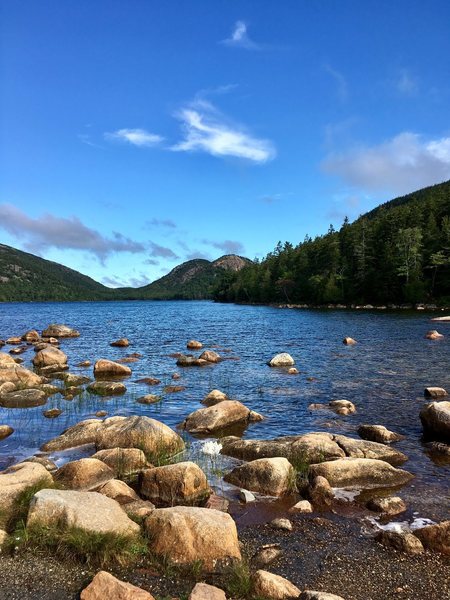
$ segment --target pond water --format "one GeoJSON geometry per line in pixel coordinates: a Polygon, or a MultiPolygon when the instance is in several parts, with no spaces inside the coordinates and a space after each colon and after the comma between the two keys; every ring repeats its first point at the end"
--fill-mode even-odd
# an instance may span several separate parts
{"type": "MultiPolygon", "coordinates": [[[[0,469],[36,452],[42,443],[62,432],[65,428],[102,410],[114,415],[145,414],[175,428],[190,412],[201,407],[200,400],[215,387],[267,417],[263,422],[250,425],[243,434],[246,438],[264,438],[315,431],[324,431],[358,437],[356,431],[360,423],[381,424],[407,437],[395,446],[410,458],[405,467],[417,476],[402,494],[413,498],[417,506],[429,506],[430,517],[449,510],[450,465],[432,460],[422,443],[419,412],[424,402],[423,387],[434,385],[450,389],[450,324],[439,323],[439,329],[447,336],[441,341],[424,340],[425,331],[436,327],[429,321],[432,315],[421,312],[282,310],[273,307],[225,305],[208,302],[146,302],[41,303],[0,303],[0,340],[33,328],[41,330],[51,323],[64,323],[79,330],[81,337],[61,341],[61,347],[69,357],[70,372],[92,375],[92,369],[79,369],[74,366],[82,360],[117,359],[136,351],[143,355],[138,362],[130,364],[133,374],[126,382],[127,392],[124,396],[106,399],[85,394],[69,402],[58,394],[49,398],[45,406],[23,409],[0,408],[0,423],[11,425],[16,433],[0,442],[0,469]],[[192,338],[200,340],[206,348],[213,348],[227,360],[207,367],[179,369],[171,353],[186,352],[186,342],[192,338]],[[310,403],[326,403],[335,399],[348,399],[358,407],[355,415],[343,417],[327,411],[308,411],[310,403]],[[186,386],[185,391],[163,395],[163,401],[153,405],[141,405],[135,401],[145,393],[158,393],[164,385],[174,383],[171,378],[173,372],[180,372],[182,378],[175,383],[186,386]],[[283,351],[290,352],[301,374],[292,377],[283,370],[269,368],[265,362],[275,354],[283,351]],[[161,379],[161,385],[149,387],[135,382],[146,375],[161,379]],[[108,343],[120,337],[128,337],[131,343],[130,348],[113,348],[108,343]],[[64,410],[57,419],[45,419],[41,411],[54,407],[64,410]],[[346,335],[358,340],[357,346],[347,347],[341,343],[346,335]]],[[[21,356],[29,367],[34,354],[31,348],[21,356]]]]}

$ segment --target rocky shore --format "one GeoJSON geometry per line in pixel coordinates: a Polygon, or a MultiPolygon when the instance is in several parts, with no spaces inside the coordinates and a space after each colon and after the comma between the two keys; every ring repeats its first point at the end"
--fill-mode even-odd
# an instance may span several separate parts
{"type": "MultiPolygon", "coordinates": [[[[315,432],[264,439],[242,438],[228,434],[237,427],[243,431],[251,422],[257,427],[266,417],[219,390],[211,390],[196,411],[181,416],[177,431],[149,416],[97,416],[77,423],[44,443],[37,454],[0,472],[0,597],[33,599],[74,598],[93,600],[101,593],[111,599],[176,597],[194,600],[234,598],[336,600],[446,598],[450,591],[450,520],[417,519],[401,495],[415,478],[404,466],[408,457],[391,445],[404,437],[380,424],[365,424],[358,428],[359,439],[331,432],[315,432]],[[204,469],[186,455],[186,434],[219,438],[202,444],[204,455],[233,457],[236,464],[219,475],[231,488],[229,493],[213,490],[204,469]],[[49,454],[82,448],[85,456],[56,466],[49,454]]],[[[35,329],[6,340],[10,353],[0,352],[0,407],[41,406],[55,390],[72,400],[84,391],[106,397],[126,393],[126,380],[133,374],[129,364],[141,356],[136,353],[119,362],[101,358],[94,362],[91,378],[69,370],[69,356],[61,349],[64,339],[81,335],[67,325],[51,325],[40,334],[35,329]],[[30,347],[34,347],[33,370],[24,367],[18,355],[30,347]]],[[[428,401],[419,413],[424,433],[440,454],[448,453],[450,438],[450,406],[445,389],[435,386],[423,390],[428,401]]],[[[189,340],[185,349],[202,352],[197,356],[180,352],[174,358],[179,369],[212,368],[223,360],[218,351],[203,348],[201,341],[189,340]]],[[[298,374],[293,357],[284,352],[267,360],[267,369],[278,369],[290,377],[298,374]]],[[[348,400],[333,400],[327,405],[311,404],[309,410],[330,410],[343,417],[353,415],[357,408],[348,400]]],[[[9,424],[0,423],[0,440],[15,434],[9,424]]],[[[128,348],[128,338],[111,341],[113,347],[128,348]]],[[[346,336],[343,344],[354,345],[358,341],[346,336]]],[[[147,402],[157,401],[157,395],[146,395],[147,402]]]]}

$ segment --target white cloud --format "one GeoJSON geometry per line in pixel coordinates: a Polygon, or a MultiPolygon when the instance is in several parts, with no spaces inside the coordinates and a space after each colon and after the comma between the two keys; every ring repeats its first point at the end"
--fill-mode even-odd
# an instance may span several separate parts
{"type": "Polygon", "coordinates": [[[163,136],[151,133],[143,129],[128,129],[121,129],[114,132],[108,132],[104,134],[105,139],[111,141],[116,141],[128,143],[140,147],[144,147],[155,146],[164,140],[163,136]]]}
{"type": "Polygon", "coordinates": [[[410,132],[403,132],[393,138],[373,147],[360,147],[346,153],[338,153],[330,155],[322,164],[322,168],[328,173],[339,176],[350,185],[366,190],[381,190],[403,194],[437,183],[450,179],[450,136],[426,141],[418,134],[410,132]]]}
{"type": "Polygon", "coordinates": [[[255,138],[245,131],[243,127],[227,123],[225,117],[214,108],[211,103],[197,100],[174,115],[182,121],[185,139],[170,148],[175,151],[202,151],[215,156],[231,156],[245,159],[258,163],[263,163],[275,158],[276,152],[272,143],[267,140],[255,138]]]}
{"type": "Polygon", "coordinates": [[[337,96],[341,102],[345,102],[348,98],[348,87],[347,82],[343,74],[327,64],[324,67],[325,71],[333,78],[336,84],[337,96]]]}
{"type": "Polygon", "coordinates": [[[227,254],[245,254],[245,249],[242,243],[238,241],[231,240],[217,241],[205,239],[200,240],[202,243],[213,247],[225,252],[227,254]]]}
{"type": "Polygon", "coordinates": [[[250,50],[256,50],[260,49],[260,46],[249,38],[247,31],[247,26],[245,22],[239,20],[235,24],[234,28],[230,37],[226,39],[221,41],[221,43],[228,46],[235,47],[244,48],[250,50]]]}

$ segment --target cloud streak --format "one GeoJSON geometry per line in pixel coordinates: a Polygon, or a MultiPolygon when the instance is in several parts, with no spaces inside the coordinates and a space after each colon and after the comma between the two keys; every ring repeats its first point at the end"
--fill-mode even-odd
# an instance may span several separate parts
{"type": "Polygon", "coordinates": [[[245,254],[245,249],[242,243],[238,241],[228,240],[221,241],[217,241],[205,239],[200,241],[204,244],[211,246],[224,252],[227,254],[245,254]]]}
{"type": "Polygon", "coordinates": [[[386,191],[403,194],[450,179],[450,136],[427,141],[421,135],[410,132],[404,132],[380,144],[369,147],[360,147],[346,153],[331,154],[322,164],[323,170],[330,174],[337,175],[350,185],[369,191],[386,191]]]}
{"type": "Polygon", "coordinates": [[[165,139],[162,136],[148,132],[144,129],[136,128],[138,129],[131,129],[123,128],[125,129],[120,129],[114,132],[107,132],[104,134],[104,138],[109,141],[113,141],[130,144],[139,147],[149,147],[157,145],[165,139]]]}
{"type": "Polygon", "coordinates": [[[149,244],[150,250],[149,254],[151,257],[164,258],[175,260],[179,258],[170,248],[162,246],[156,243],[151,241],[149,244]]]}
{"type": "Polygon", "coordinates": [[[247,25],[244,21],[239,20],[235,24],[232,32],[230,37],[226,39],[221,41],[220,43],[229,47],[233,47],[242,48],[249,50],[259,50],[261,47],[249,37],[247,30],[247,25]]]}
{"type": "Polygon", "coordinates": [[[112,238],[105,237],[99,232],[86,226],[75,216],[67,217],[57,217],[48,213],[36,218],[30,217],[13,205],[5,203],[0,205],[0,228],[6,231],[24,244],[25,248],[33,252],[40,252],[51,247],[64,250],[68,249],[85,251],[95,255],[102,263],[110,254],[126,252],[137,254],[145,251],[145,247],[142,243],[134,241],[117,232],[113,232],[112,238]]]}
{"type": "Polygon", "coordinates": [[[336,84],[337,96],[341,102],[345,102],[348,98],[349,95],[347,82],[343,74],[329,65],[327,63],[324,67],[325,71],[332,77],[336,84]]]}
{"type": "Polygon", "coordinates": [[[195,152],[204,152],[217,157],[234,157],[247,160],[256,163],[264,163],[274,158],[276,154],[275,148],[270,141],[254,137],[245,131],[243,127],[228,123],[225,117],[208,102],[198,101],[178,111],[175,116],[181,121],[184,134],[184,139],[170,148],[174,151],[195,152]]]}
{"type": "Polygon", "coordinates": [[[151,219],[146,221],[145,224],[149,227],[165,227],[173,229],[177,228],[176,224],[173,220],[169,219],[161,219],[153,218],[151,219]]]}

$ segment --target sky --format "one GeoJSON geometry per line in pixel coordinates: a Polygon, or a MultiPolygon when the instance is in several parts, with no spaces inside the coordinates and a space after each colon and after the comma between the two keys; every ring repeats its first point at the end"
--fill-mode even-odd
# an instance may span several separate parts
{"type": "Polygon", "coordinates": [[[261,259],[281,240],[299,244],[307,234],[313,237],[325,233],[331,223],[338,229],[346,215],[351,220],[382,202],[450,178],[450,3],[446,0],[282,0],[94,0],[0,0],[0,242],[67,265],[109,286],[144,285],[164,275],[179,263],[194,258],[214,259],[228,252],[261,259]]]}

